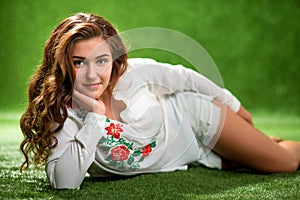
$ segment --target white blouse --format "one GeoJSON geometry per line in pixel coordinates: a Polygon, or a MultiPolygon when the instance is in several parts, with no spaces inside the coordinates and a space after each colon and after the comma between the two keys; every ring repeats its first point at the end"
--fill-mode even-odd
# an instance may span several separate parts
{"type": "Polygon", "coordinates": [[[93,177],[102,177],[116,175],[129,175],[180,170],[186,170],[189,163],[197,162],[212,168],[221,168],[221,158],[210,150],[209,145],[217,131],[220,117],[220,110],[211,102],[215,99],[228,106],[235,112],[239,111],[240,103],[228,90],[221,88],[203,76],[180,65],[173,66],[168,64],[160,63],[150,59],[135,58],[128,60],[128,68],[126,72],[120,79],[113,91],[113,99],[117,102],[122,102],[127,107],[123,110],[116,110],[122,120],[118,121],[109,119],[105,116],[90,112],[68,109],[68,116],[62,130],[56,133],[58,144],[50,153],[46,166],[46,172],[53,188],[79,188],[87,172],[93,177]]]}

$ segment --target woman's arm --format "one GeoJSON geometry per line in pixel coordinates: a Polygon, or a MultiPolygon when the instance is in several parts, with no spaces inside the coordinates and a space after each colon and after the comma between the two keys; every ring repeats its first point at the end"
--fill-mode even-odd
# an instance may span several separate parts
{"type": "Polygon", "coordinates": [[[150,89],[153,93],[160,94],[166,94],[176,92],[188,91],[192,91],[200,93],[211,96],[215,99],[228,106],[236,113],[240,108],[240,103],[235,96],[232,95],[229,91],[225,89],[220,87],[210,80],[204,76],[192,70],[179,65],[174,66],[169,64],[161,63],[155,61],[150,59],[145,59],[144,63],[143,62],[144,59],[132,59],[129,63],[134,66],[128,70],[126,75],[131,79],[136,80],[134,86],[138,87],[145,82],[147,83],[150,89]]]}
{"type": "Polygon", "coordinates": [[[108,167],[115,171],[123,170],[124,166],[129,170],[136,170],[140,166],[142,161],[151,153],[152,149],[156,147],[156,142],[154,139],[161,130],[161,112],[160,107],[153,105],[149,102],[149,107],[143,115],[150,115],[143,121],[142,125],[140,121],[134,121],[129,124],[125,124],[114,120],[109,120],[102,114],[105,110],[104,104],[100,100],[96,100],[74,91],[73,98],[79,106],[85,109],[88,113],[83,123],[82,127],[76,125],[80,120],[75,116],[70,116],[65,123],[63,128],[56,136],[59,144],[52,150],[46,166],[47,174],[53,188],[79,188],[83,180],[88,169],[95,159],[96,151],[98,160],[103,166],[108,167]]]}
{"type": "MultiPolygon", "coordinates": [[[[54,150],[52,150],[46,166],[47,175],[53,188],[79,188],[89,167],[94,160],[96,148],[99,140],[104,133],[104,129],[106,118],[103,114],[105,113],[105,106],[102,101],[97,101],[82,94],[75,90],[73,92],[73,103],[78,105],[89,111],[86,116],[82,126],[79,130],[75,117],[76,116],[72,116],[67,119],[62,130],[55,135],[59,143],[54,150]]],[[[73,115],[70,112],[69,115],[73,115]]]]}
{"type": "Polygon", "coordinates": [[[46,171],[52,187],[57,189],[62,188],[72,188],[74,189],[79,188],[85,176],[88,169],[94,160],[95,156],[96,147],[99,140],[104,133],[105,123],[106,118],[104,116],[98,115],[94,113],[88,113],[81,129],[79,130],[76,124],[76,122],[68,118],[64,125],[64,128],[59,132],[56,135],[58,141],[58,145],[52,150],[47,162],[46,167],[46,171]]]}

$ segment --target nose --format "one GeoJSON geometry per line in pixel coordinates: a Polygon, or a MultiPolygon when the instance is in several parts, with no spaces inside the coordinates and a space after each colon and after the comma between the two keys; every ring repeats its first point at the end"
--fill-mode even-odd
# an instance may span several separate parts
{"type": "Polygon", "coordinates": [[[87,68],[86,69],[86,78],[89,80],[93,80],[97,79],[98,74],[97,73],[96,67],[94,66],[92,65],[94,64],[88,64],[87,68]]]}

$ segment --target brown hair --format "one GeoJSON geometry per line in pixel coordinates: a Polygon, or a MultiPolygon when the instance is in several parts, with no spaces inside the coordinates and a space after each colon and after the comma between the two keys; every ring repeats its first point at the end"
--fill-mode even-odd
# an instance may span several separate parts
{"type": "Polygon", "coordinates": [[[71,100],[75,76],[75,72],[72,60],[72,52],[75,44],[79,41],[88,39],[100,36],[107,41],[112,52],[113,60],[113,67],[109,85],[107,90],[112,91],[118,79],[125,71],[127,67],[127,57],[126,48],[113,25],[102,17],[91,14],[79,13],[62,21],[52,33],[45,47],[42,63],[29,82],[28,93],[28,105],[26,110],[20,120],[20,125],[24,138],[20,146],[21,151],[24,154],[25,160],[20,168],[21,171],[29,167],[32,162],[37,166],[45,164],[49,154],[49,150],[53,148],[57,145],[57,140],[54,133],[61,130],[67,117],[67,110],[66,106],[71,100]],[[51,130],[55,121],[59,125],[55,130],[51,130]]]}

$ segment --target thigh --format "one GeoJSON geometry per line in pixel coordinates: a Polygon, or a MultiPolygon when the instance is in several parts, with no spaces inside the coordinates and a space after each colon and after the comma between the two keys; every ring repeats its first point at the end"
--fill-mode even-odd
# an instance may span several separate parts
{"type": "Polygon", "coordinates": [[[213,150],[225,158],[239,163],[246,167],[265,172],[288,171],[285,168],[291,160],[293,160],[292,156],[286,149],[282,147],[262,133],[236,114],[230,108],[226,108],[224,116],[224,122],[222,127],[220,127],[220,134],[218,139],[216,143],[213,148],[213,150]]]}

